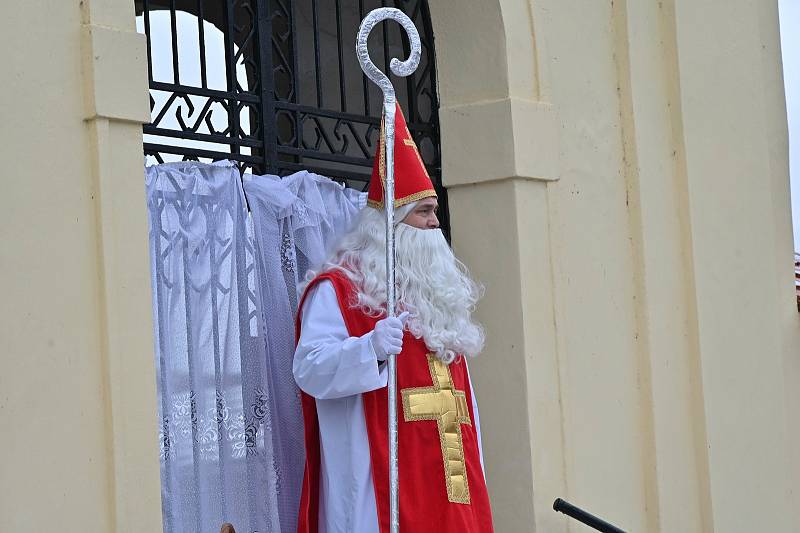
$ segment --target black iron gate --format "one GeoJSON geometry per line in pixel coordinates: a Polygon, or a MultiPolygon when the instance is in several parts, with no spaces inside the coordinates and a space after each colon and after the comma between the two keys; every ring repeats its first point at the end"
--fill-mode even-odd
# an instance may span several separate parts
{"type": "MultiPolygon", "coordinates": [[[[392,78],[411,131],[439,194],[444,230],[448,229],[446,197],[441,187],[440,145],[433,37],[427,0],[135,0],[138,29],[147,35],[148,69],[152,123],[144,126],[144,152],[156,161],[233,159],[243,172],[286,174],[305,168],[363,190],[369,178],[379,130],[382,97],[380,91],[363,76],[353,51],[359,22],[370,9],[387,6],[402,9],[417,25],[422,41],[422,60],[416,73],[408,78],[392,78]]],[[[400,27],[390,23],[373,33],[370,43],[374,61],[386,71],[389,57],[407,57],[408,43],[400,27]]]]}

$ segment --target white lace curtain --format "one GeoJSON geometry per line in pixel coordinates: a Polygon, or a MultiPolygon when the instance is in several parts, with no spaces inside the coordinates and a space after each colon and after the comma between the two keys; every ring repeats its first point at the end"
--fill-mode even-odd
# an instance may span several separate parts
{"type": "Polygon", "coordinates": [[[287,177],[259,176],[248,179],[243,190],[238,170],[230,161],[210,164],[183,162],[151,166],[146,169],[158,395],[163,524],[165,533],[216,533],[223,522],[231,522],[239,533],[294,533],[304,462],[302,418],[298,392],[291,374],[297,289],[306,271],[320,263],[338,235],[350,228],[365,201],[364,194],[343,187],[323,177],[303,171],[287,177]]]}

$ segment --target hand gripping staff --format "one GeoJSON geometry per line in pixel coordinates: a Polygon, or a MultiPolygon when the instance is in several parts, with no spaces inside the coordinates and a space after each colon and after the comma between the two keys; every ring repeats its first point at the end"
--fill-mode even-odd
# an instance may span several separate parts
{"type": "MultiPolygon", "coordinates": [[[[356,51],[360,65],[366,76],[383,91],[383,136],[385,140],[385,179],[384,202],[386,223],[387,316],[395,316],[396,310],[395,281],[394,210],[394,156],[396,96],[394,88],[388,76],[380,70],[370,59],[367,44],[369,34],[378,23],[385,20],[393,20],[399,23],[407,33],[410,46],[410,55],[404,62],[396,58],[391,58],[390,69],[397,76],[405,77],[413,73],[418,67],[421,56],[421,44],[419,34],[412,21],[400,10],[393,8],[379,8],[368,13],[361,23],[356,41],[356,51]]],[[[399,498],[397,420],[397,412],[396,355],[392,354],[388,356],[388,408],[390,507],[390,533],[399,533],[399,498]]]]}

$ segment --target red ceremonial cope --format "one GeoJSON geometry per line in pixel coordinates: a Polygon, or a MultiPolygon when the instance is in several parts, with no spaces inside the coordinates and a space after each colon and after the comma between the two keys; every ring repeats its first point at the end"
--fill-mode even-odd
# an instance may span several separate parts
{"type": "MultiPolygon", "coordinates": [[[[400,530],[409,533],[489,533],[493,531],[490,504],[480,461],[477,433],[473,424],[461,425],[461,433],[469,492],[469,503],[456,503],[449,500],[440,430],[436,420],[405,421],[402,405],[398,401],[398,430],[400,501],[400,530]]],[[[388,424],[387,388],[362,394],[369,444],[380,533],[389,533],[388,424]]],[[[314,398],[302,393],[305,428],[306,464],[297,533],[319,533],[320,450],[319,429],[314,398]]],[[[432,387],[432,377],[427,357],[428,351],[423,341],[406,332],[403,341],[403,351],[397,358],[398,400],[402,390],[432,387]]],[[[346,276],[337,272],[327,272],[313,279],[306,291],[323,279],[332,281],[350,336],[361,336],[371,331],[379,318],[370,317],[359,310],[349,307],[355,294],[353,285],[346,276]]],[[[470,420],[474,420],[469,382],[465,364],[460,360],[449,365],[453,388],[464,392],[470,420]]],[[[298,316],[296,334],[300,337],[300,321],[298,316]]],[[[301,310],[306,295],[300,301],[301,310]]]]}
{"type": "MultiPolygon", "coordinates": [[[[397,104],[395,118],[395,145],[394,149],[395,185],[395,208],[429,197],[437,196],[416,145],[409,131],[399,104],[397,104]]],[[[368,206],[384,209],[385,153],[385,144],[382,120],[379,146],[376,152],[368,193],[368,206]]]]}

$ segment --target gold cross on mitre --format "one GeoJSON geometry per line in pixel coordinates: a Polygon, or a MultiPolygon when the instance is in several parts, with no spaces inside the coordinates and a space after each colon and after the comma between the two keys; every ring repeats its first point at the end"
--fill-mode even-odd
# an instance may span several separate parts
{"type": "Polygon", "coordinates": [[[420,165],[420,167],[426,171],[425,166],[420,153],[417,146],[414,141],[410,138],[405,138],[407,139],[403,139],[403,143],[407,146],[411,147],[414,151],[417,159],[420,165]]]}
{"type": "Polygon", "coordinates": [[[425,165],[422,159],[418,148],[411,135],[410,131],[406,124],[405,129],[405,138],[402,139],[404,145],[408,147],[412,148],[419,163],[420,168],[427,174],[427,170],[425,165]]]}
{"type": "Polygon", "coordinates": [[[435,420],[437,423],[444,465],[445,479],[449,502],[470,504],[470,497],[462,436],[461,424],[471,425],[465,392],[454,388],[449,367],[431,354],[427,354],[427,360],[433,383],[432,387],[407,388],[401,391],[405,421],[435,420]]]}

